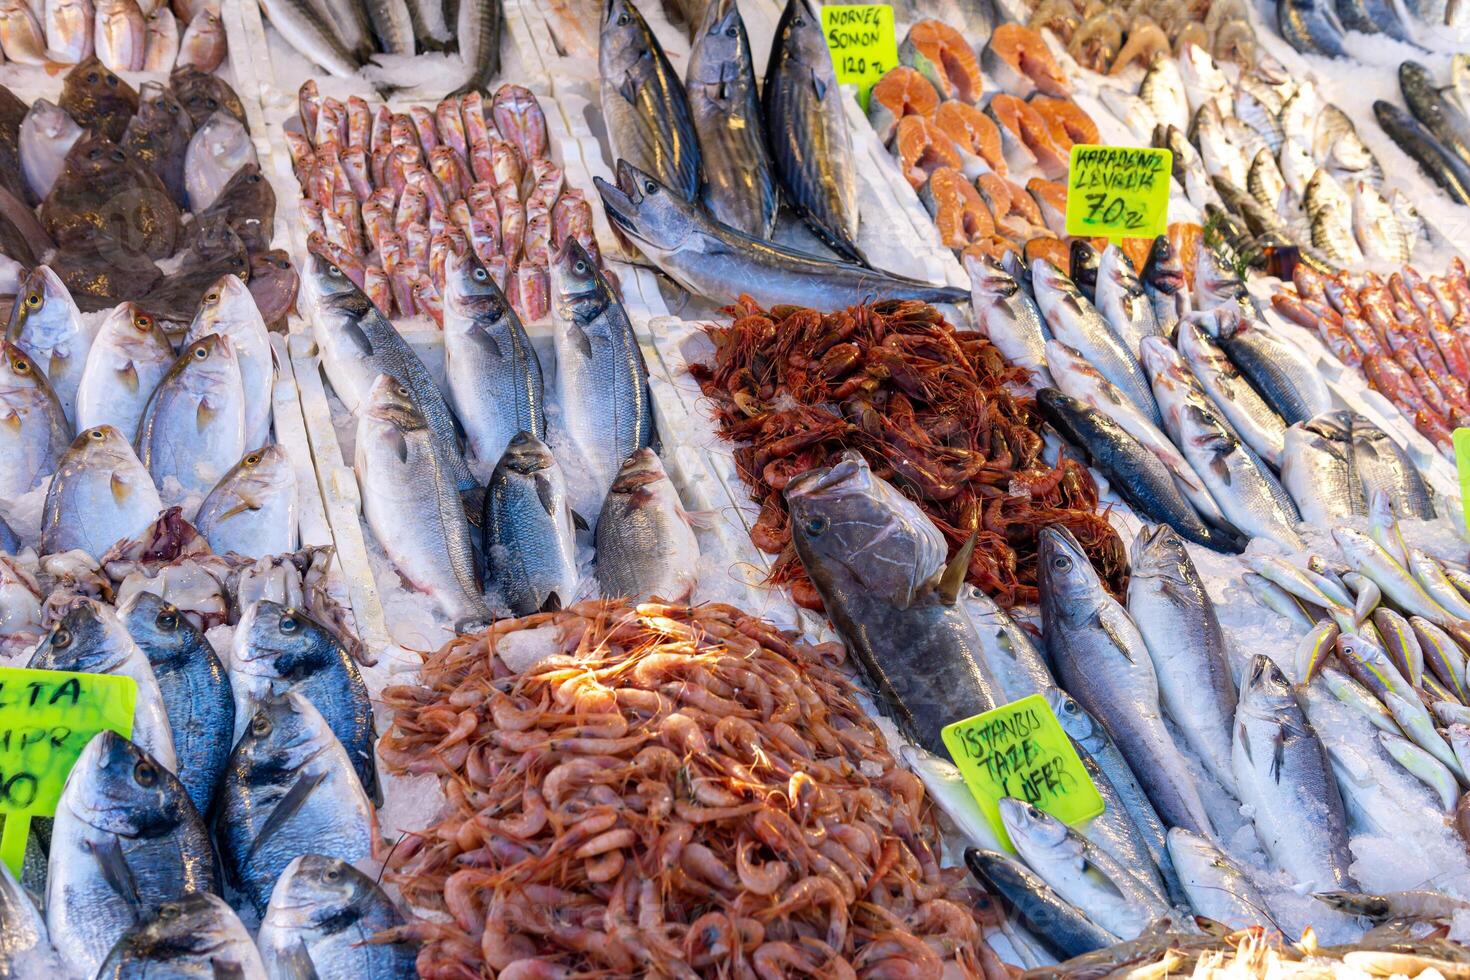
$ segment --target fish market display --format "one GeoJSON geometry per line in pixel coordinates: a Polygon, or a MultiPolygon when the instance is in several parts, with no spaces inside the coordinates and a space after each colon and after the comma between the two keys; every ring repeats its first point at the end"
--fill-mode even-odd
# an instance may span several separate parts
{"type": "Polygon", "coordinates": [[[302,193],[301,210],[314,250],[331,258],[385,315],[427,316],[444,326],[451,253],[460,267],[473,254],[525,322],[541,320],[549,313],[551,257],[574,239],[596,259],[591,209],[580,190],[567,186],[562,169],[551,160],[545,118],[535,96],[523,86],[505,85],[486,97],[476,91],[447,97],[434,107],[414,106],[402,113],[352,97],[345,103],[319,93],[310,79],[298,92],[298,116],[285,136],[302,193]]]}
{"type": "MultiPolygon", "coordinates": [[[[745,303],[730,326],[710,329],[716,348],[714,364],[692,366],[706,396],[712,400],[722,434],[736,444],[736,464],[761,512],[750,533],[754,545],[773,556],[784,552],[793,530],[783,493],[798,473],[835,462],[846,449],[858,449],[875,475],[909,490],[945,539],[943,562],[975,535],[966,577],[1006,606],[1035,600],[1035,535],[1042,525],[1059,522],[1072,528],[1115,591],[1121,591],[1124,556],[1116,533],[1095,514],[1096,487],[1077,461],[1067,458],[1052,468],[1041,461],[1040,421],[1026,400],[1015,397],[1005,385],[1027,380],[1027,371],[1007,364],[997,349],[977,334],[957,332],[931,306],[899,301],[828,314],[788,308],[767,311],[745,303]],[[1006,487],[1027,488],[1025,497],[1007,493],[1006,487]]],[[[816,608],[821,599],[789,558],[782,557],[775,575],[792,583],[799,603],[816,608]]]]}
{"type": "Polygon", "coordinates": [[[1370,36],[1376,35],[1417,46],[1438,36],[1450,43],[1461,37],[1470,20],[1461,4],[1439,0],[1420,0],[1404,4],[1384,3],[1374,0],[1339,0],[1335,3],[1319,3],[1312,0],[1278,0],[1275,16],[1281,35],[1297,50],[1303,53],[1336,58],[1351,58],[1346,43],[1346,33],[1350,31],[1370,36]]]}
{"type": "Polygon", "coordinates": [[[980,936],[992,913],[966,898],[959,869],[939,869],[934,824],[918,779],[897,766],[832,660],[836,649],[809,646],[730,606],[590,603],[565,611],[500,622],[488,632],[457,639],[427,659],[421,680],[385,691],[397,719],[381,750],[393,769],[438,775],[451,801],[428,834],[407,839],[390,857],[388,877],[415,907],[448,913],[407,927],[427,940],[417,965],[423,975],[505,969],[518,960],[574,971],[716,973],[742,963],[771,972],[861,969],[878,963],[906,963],[921,976],[938,976],[948,963],[965,976],[1002,968],[980,936]],[[550,661],[513,676],[498,656],[530,633],[546,637],[550,661]],[[483,767],[443,722],[447,709],[452,718],[464,710],[485,732],[483,767]],[[647,941],[587,943],[580,937],[610,915],[647,941]],[[570,747],[542,774],[517,764],[527,750],[550,740],[570,747]],[[596,731],[547,706],[563,701],[597,711],[596,731]],[[496,829],[490,847],[460,830],[483,823],[496,829]],[[778,701],[789,705],[787,724],[769,721],[778,701]],[[731,713],[722,718],[704,710],[718,696],[731,713]],[[576,655],[575,679],[566,676],[563,655],[576,655]]]}
{"type": "Polygon", "coordinates": [[[1077,64],[1096,72],[1117,75],[1135,63],[1147,68],[1157,56],[1182,53],[1190,44],[1210,53],[1217,60],[1249,67],[1258,59],[1258,44],[1248,4],[1240,0],[1228,0],[1207,4],[1180,4],[1163,0],[1133,5],[1127,8],[1084,5],[1071,0],[1044,0],[1033,5],[1027,25],[1034,30],[1049,29],[1077,64]]]}
{"type": "Polygon", "coordinates": [[[0,12],[0,49],[7,61],[34,66],[79,64],[94,56],[111,72],[169,72],[177,66],[213,72],[225,61],[227,42],[218,4],[159,3],[130,0],[101,0],[97,3],[54,1],[41,5],[8,2],[0,12]]]}
{"type": "Polygon", "coordinates": [[[1373,108],[1379,124],[1402,150],[1412,158],[1422,171],[1453,200],[1470,206],[1470,121],[1462,96],[1455,85],[1441,87],[1423,64],[1407,60],[1400,65],[1398,74],[1401,94],[1410,112],[1405,112],[1395,104],[1384,101],[1375,102],[1373,108]]]}

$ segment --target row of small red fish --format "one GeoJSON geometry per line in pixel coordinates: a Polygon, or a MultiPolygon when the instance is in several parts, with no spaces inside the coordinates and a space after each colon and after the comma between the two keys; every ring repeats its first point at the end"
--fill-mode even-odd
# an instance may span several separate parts
{"type": "Polygon", "coordinates": [[[520,86],[504,85],[487,101],[478,93],[446,98],[435,107],[413,106],[401,114],[352,96],[346,103],[320,95],[310,80],[299,92],[300,131],[287,130],[287,141],[303,195],[302,210],[312,248],[330,256],[385,311],[407,316],[425,314],[442,323],[442,297],[446,255],[473,250],[525,320],[537,320],[548,314],[550,252],[573,237],[598,258],[590,206],[580,190],[566,187],[562,170],[548,156],[549,142],[545,119],[533,93],[520,86]]]}
{"type": "Polygon", "coordinates": [[[1470,423],[1470,283],[1464,263],[1458,257],[1450,262],[1444,274],[1424,277],[1409,265],[1387,277],[1372,273],[1325,276],[1299,264],[1294,275],[1295,291],[1283,290],[1273,296],[1273,305],[1284,317],[1315,331],[1342,362],[1363,372],[1368,382],[1414,421],[1415,427],[1444,453],[1453,456],[1452,430],[1470,423]]]}

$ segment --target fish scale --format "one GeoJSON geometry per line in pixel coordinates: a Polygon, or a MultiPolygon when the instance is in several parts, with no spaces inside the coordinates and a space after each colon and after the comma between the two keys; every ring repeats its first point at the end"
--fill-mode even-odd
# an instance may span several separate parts
{"type": "Polygon", "coordinates": [[[482,528],[488,586],[495,588],[515,616],[569,607],[575,599],[579,578],[575,553],[574,522],[564,474],[549,448],[531,433],[522,432],[515,436],[492,474],[485,498],[482,528]]]}

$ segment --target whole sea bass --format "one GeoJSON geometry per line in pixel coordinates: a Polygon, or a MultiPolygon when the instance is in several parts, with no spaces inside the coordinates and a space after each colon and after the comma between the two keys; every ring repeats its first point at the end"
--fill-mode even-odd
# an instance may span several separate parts
{"type": "Polygon", "coordinates": [[[94,976],[116,942],[153,908],[195,892],[219,892],[219,881],[214,850],[207,829],[178,779],[133,743],[111,731],[103,731],[87,744],[69,775],[56,812],[48,866],[46,916],[50,934],[67,939],[57,948],[68,971],[81,976],[94,976]]]}
{"type": "Polygon", "coordinates": [[[596,576],[602,597],[628,597],[637,602],[656,598],[672,602],[687,601],[698,579],[699,545],[676,490],[656,453],[646,447],[629,457],[620,470],[602,506],[596,529],[596,576]]]}
{"type": "Polygon", "coordinates": [[[520,320],[499,286],[471,250],[461,256],[451,250],[446,258],[443,332],[445,369],[448,397],[465,432],[469,449],[482,466],[498,460],[513,437],[522,430],[544,439],[546,431],[543,373],[539,358],[520,320]]]}
{"type": "Polygon", "coordinates": [[[1209,835],[1214,831],[1188,764],[1162,721],[1158,679],[1142,635],[1122,606],[1106,593],[1097,574],[1073,536],[1061,526],[1049,526],[1040,533],[1039,570],[1043,632],[1051,661],[1063,686],[1109,730],[1166,823],[1209,835]]]}
{"type": "Polygon", "coordinates": [[[575,238],[570,238],[551,263],[551,304],[555,330],[558,393],[564,429],[585,459],[601,494],[609,487],[622,462],[638,450],[657,443],[646,364],[626,312],[592,258],[575,238]]]}
{"type": "Polygon", "coordinates": [[[152,669],[172,733],[178,776],[199,814],[207,813],[233,742],[235,709],[228,674],[208,640],[178,609],[154,593],[139,590],[117,612],[129,634],[146,657],[152,669]]]}
{"type": "Polygon", "coordinates": [[[309,853],[296,858],[286,867],[275,886],[256,940],[269,976],[389,978],[414,975],[417,950],[411,943],[385,941],[380,934],[405,925],[404,917],[374,880],[342,860],[309,853]]]}
{"type": "Polygon", "coordinates": [[[698,201],[701,178],[700,147],[685,90],[662,48],[632,0],[606,0],[603,13],[599,57],[601,81],[601,102],[614,162],[626,161],[652,174],[687,201],[698,201]]]}
{"type": "Polygon", "coordinates": [[[1383,430],[1364,416],[1352,415],[1352,439],[1355,468],[1366,500],[1371,502],[1377,492],[1386,493],[1400,516],[1431,520],[1437,515],[1433,499],[1416,465],[1403,448],[1383,430]]]}
{"type": "Polygon", "coordinates": [[[764,306],[785,304],[824,309],[867,303],[880,296],[892,299],[913,299],[937,303],[961,303],[969,297],[966,290],[930,284],[840,261],[829,260],[769,242],[753,239],[710,219],[701,209],[683,200],[654,178],[622,161],[618,165],[616,187],[598,177],[593,178],[612,224],[631,238],[658,268],[688,291],[718,304],[734,303],[745,293],[764,306]]]}
{"type": "Polygon", "coordinates": [[[701,148],[704,177],[701,200],[711,217],[755,239],[769,239],[774,232],[779,204],[747,32],[735,0],[710,0],[695,34],[686,75],[685,87],[695,131],[701,148]]]}
{"type": "Polygon", "coordinates": [[[962,550],[946,568],[946,545],[940,532],[918,507],[870,470],[864,458],[850,450],[833,465],[813,470],[794,479],[786,489],[795,549],[833,621],[879,696],[885,710],[913,740],[937,755],[946,753],[939,730],[951,721],[985,711],[999,704],[1000,689],[987,668],[979,634],[956,599],[962,585],[970,549],[962,550]]]}
{"type": "Polygon", "coordinates": [[[118,541],[142,533],[164,508],[154,483],[125,438],[113,426],[100,426],[83,431],[68,447],[47,490],[43,509],[40,548],[45,555],[79,548],[96,560],[118,541]]]}
{"type": "Polygon", "coordinates": [[[819,14],[811,0],[788,0],[776,28],[762,94],[766,130],[771,142],[772,158],[785,200],[838,256],[851,262],[866,263],[858,247],[857,171],[845,107],[845,96],[839,87],[819,14]]]}
{"type": "Polygon", "coordinates": [[[352,763],[324,719],[302,692],[292,691],[261,704],[232,752],[212,820],[227,880],[242,893],[257,914],[264,914],[274,885],[290,863],[309,845],[312,852],[354,863],[373,855],[377,846],[377,822],[373,806],[354,773],[352,763]]]}
{"type": "Polygon", "coordinates": [[[1344,517],[1367,514],[1367,503],[1356,470],[1349,412],[1329,412],[1291,426],[1286,432],[1280,480],[1300,509],[1303,519],[1318,526],[1332,526],[1344,517]]]}
{"type": "Polygon", "coordinates": [[[250,934],[233,909],[221,897],[196,891],[147,911],[146,917],[120,937],[97,974],[98,980],[144,980],[157,976],[233,978],[237,980],[267,980],[266,968],[250,934]]]}
{"type": "Polygon", "coordinates": [[[1033,372],[1032,384],[1046,386],[1054,383],[1047,366],[1046,345],[1050,338],[1046,323],[1030,292],[994,258],[990,256],[965,255],[964,264],[971,281],[971,305],[975,325],[1008,360],[1033,372]]]}
{"type": "Polygon", "coordinates": [[[487,584],[499,590],[502,598],[515,616],[558,610],[572,605],[579,580],[575,544],[575,515],[569,502],[565,477],[550,449],[534,435],[522,431],[512,439],[490,479],[484,503],[482,527],[487,584]]]}

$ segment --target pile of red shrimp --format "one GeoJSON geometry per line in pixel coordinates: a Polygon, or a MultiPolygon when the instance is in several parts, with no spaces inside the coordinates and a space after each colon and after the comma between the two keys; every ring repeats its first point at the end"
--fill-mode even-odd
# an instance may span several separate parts
{"type": "Polygon", "coordinates": [[[1000,911],[955,868],[940,869],[937,826],[920,781],[896,762],[839,669],[841,647],[805,645],[730,606],[680,607],[600,601],[496,624],[484,633],[458,638],[427,658],[420,685],[391,687],[383,695],[396,718],[379,751],[394,771],[438,774],[448,802],[435,822],[394,849],[387,876],[425,917],[408,928],[423,941],[419,976],[438,978],[640,975],[772,978],[808,974],[838,977],[1006,977],[1010,974],[982,940],[982,925],[998,925],[1000,911]],[[505,664],[533,638],[555,652],[520,675],[505,664]]]}

